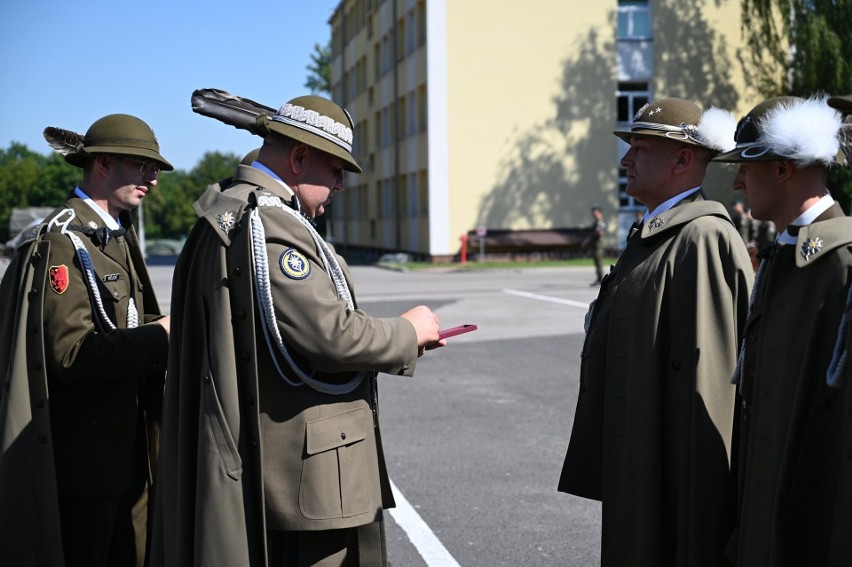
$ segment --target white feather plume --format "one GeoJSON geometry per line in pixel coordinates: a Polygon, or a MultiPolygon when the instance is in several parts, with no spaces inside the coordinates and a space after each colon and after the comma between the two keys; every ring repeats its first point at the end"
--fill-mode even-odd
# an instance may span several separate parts
{"type": "Polygon", "coordinates": [[[735,137],[737,122],[736,118],[730,111],[715,107],[711,107],[702,114],[696,129],[699,142],[706,147],[722,152],[730,151],[736,146],[735,137]]]}
{"type": "Polygon", "coordinates": [[[807,166],[819,162],[828,165],[834,164],[840,145],[839,135],[842,122],[840,113],[828,106],[825,97],[813,97],[780,104],[769,110],[757,126],[761,133],[759,142],[767,145],[774,153],[792,160],[800,166],[807,166]]]}

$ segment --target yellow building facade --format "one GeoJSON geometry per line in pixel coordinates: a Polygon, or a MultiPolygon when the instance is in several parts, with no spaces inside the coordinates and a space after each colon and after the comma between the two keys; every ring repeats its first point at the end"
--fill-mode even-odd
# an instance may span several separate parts
{"type": "MultiPolygon", "coordinates": [[[[385,251],[405,251],[430,259],[448,259],[458,254],[462,235],[477,229],[549,229],[591,226],[590,207],[600,206],[609,221],[608,246],[618,247],[640,206],[623,192],[624,181],[618,163],[626,148],[611,132],[629,122],[644,102],[666,96],[677,96],[741,112],[756,102],[747,95],[735,51],[741,47],[739,2],[732,0],[601,1],[537,0],[521,3],[504,0],[342,0],[331,17],[333,98],[351,113],[355,126],[354,152],[365,173],[346,177],[347,188],[332,202],[329,232],[338,245],[385,251]]],[[[705,187],[714,199],[730,200],[730,173],[713,164],[705,187]]]]}

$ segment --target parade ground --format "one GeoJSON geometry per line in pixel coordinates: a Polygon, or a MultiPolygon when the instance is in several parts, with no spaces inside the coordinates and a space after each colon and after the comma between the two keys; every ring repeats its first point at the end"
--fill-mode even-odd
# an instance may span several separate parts
{"type": "MultiPolygon", "coordinates": [[[[397,507],[387,514],[389,559],[393,567],[589,566],[599,564],[600,504],[555,491],[569,438],[577,395],[583,318],[598,289],[588,284],[595,278],[592,267],[465,271],[442,269],[402,272],[373,267],[352,267],[356,295],[360,307],[373,316],[397,316],[414,305],[426,304],[439,313],[442,328],[475,323],[479,330],[449,339],[449,346],[426,354],[419,360],[414,378],[379,375],[380,421],[389,473],[395,489],[397,507]]],[[[168,311],[172,266],[151,266],[150,271],[164,311],[168,311]]]]}

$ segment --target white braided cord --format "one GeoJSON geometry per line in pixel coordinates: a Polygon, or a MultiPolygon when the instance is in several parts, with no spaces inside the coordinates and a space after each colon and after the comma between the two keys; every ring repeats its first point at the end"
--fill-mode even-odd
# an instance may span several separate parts
{"type": "Polygon", "coordinates": [[[849,314],[852,309],[852,284],[850,287],[844,311],[838,331],[838,335],[832,358],[827,370],[826,375],[827,384],[832,387],[842,387],[845,381],[842,375],[846,367],[848,356],[848,352],[845,348],[849,314]]]}
{"type": "MultiPolygon", "coordinates": [[[[265,232],[259,210],[255,209],[251,212],[250,223],[251,227],[250,234],[256,293],[265,339],[277,372],[284,381],[293,386],[300,386],[304,384],[319,392],[332,395],[346,394],[356,389],[369,372],[357,372],[351,381],[341,384],[332,384],[313,378],[314,372],[308,373],[301,369],[291,355],[281,335],[275,314],[269,272],[269,262],[266,247],[265,232]],[[276,352],[281,355],[301,382],[295,382],[288,378],[279,364],[276,352]]],[[[323,259],[329,275],[338,291],[338,297],[346,300],[351,310],[353,306],[350,292],[337,262],[333,262],[338,272],[333,271],[326,258],[327,246],[321,246],[323,259]],[[340,274],[340,279],[346,295],[341,298],[341,287],[337,275],[340,274]]],[[[308,223],[312,237],[317,232],[308,223]]],[[[314,240],[325,244],[317,234],[314,240]]],[[[291,210],[281,206],[282,210],[291,210]]],[[[292,211],[300,218],[302,216],[292,211]]]]}

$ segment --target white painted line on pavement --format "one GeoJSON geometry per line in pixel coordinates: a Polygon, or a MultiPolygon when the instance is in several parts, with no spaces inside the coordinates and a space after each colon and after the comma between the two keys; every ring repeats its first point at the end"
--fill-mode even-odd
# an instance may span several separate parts
{"type": "Polygon", "coordinates": [[[402,494],[391,480],[393,496],[396,502],[396,507],[388,510],[396,523],[401,527],[426,563],[427,567],[461,567],[402,494]]]}
{"type": "Polygon", "coordinates": [[[589,309],[589,304],[571,300],[558,298],[511,289],[503,289],[502,291],[507,294],[543,301],[551,302],[585,309],[589,309]]]}

